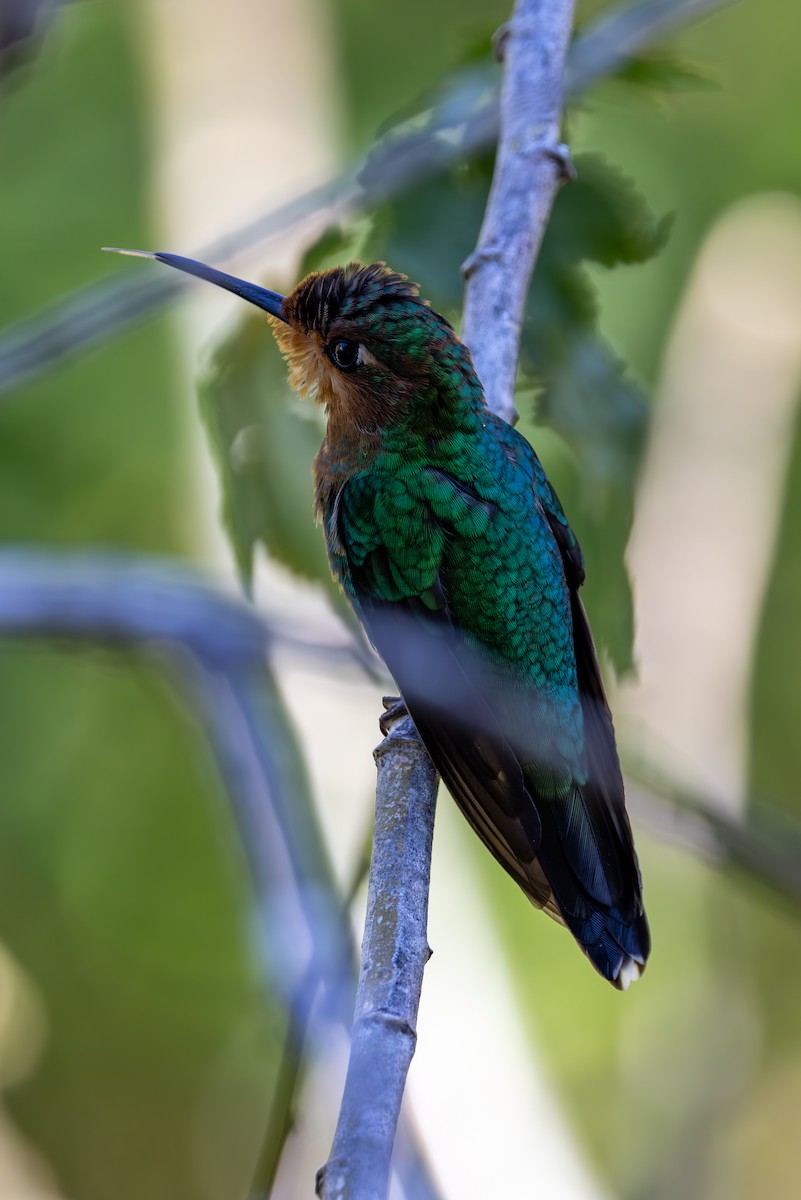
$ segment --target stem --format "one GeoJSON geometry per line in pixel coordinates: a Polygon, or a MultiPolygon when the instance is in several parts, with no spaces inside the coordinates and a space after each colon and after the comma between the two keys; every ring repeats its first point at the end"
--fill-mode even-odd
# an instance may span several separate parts
{"type": "Polygon", "coordinates": [[[324,1200],[357,1197],[361,1200],[379,1200],[387,1195],[392,1152],[406,1077],[416,1044],[416,1023],[424,967],[431,953],[426,938],[431,851],[438,776],[409,716],[404,713],[393,719],[386,737],[375,752],[377,767],[376,816],[361,968],[353,1026],[351,1051],[342,1104],[331,1154],[317,1178],[317,1195],[324,1200]]]}
{"type": "Polygon", "coordinates": [[[462,266],[466,285],[462,337],[469,348],[490,409],[513,425],[517,418],[514,395],[523,312],[531,275],[558,187],[566,172],[566,150],[559,143],[564,94],[565,59],[573,21],[573,0],[518,0],[510,23],[504,28],[499,46],[506,64],[501,94],[501,128],[493,182],[476,250],[462,266]]]}

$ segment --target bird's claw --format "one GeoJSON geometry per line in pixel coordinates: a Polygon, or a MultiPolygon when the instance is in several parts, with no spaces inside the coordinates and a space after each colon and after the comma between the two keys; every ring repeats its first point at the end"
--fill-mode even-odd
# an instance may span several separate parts
{"type": "Polygon", "coordinates": [[[409,715],[407,707],[405,703],[401,697],[394,696],[382,697],[382,700],[385,711],[379,719],[379,725],[382,735],[387,736],[393,723],[397,720],[405,716],[409,715]]]}

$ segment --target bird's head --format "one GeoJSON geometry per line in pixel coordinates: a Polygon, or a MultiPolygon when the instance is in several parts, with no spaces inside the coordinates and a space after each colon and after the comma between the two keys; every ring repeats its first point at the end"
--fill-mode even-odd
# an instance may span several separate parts
{"type": "Polygon", "coordinates": [[[191,259],[162,252],[118,251],[160,261],[237,294],[268,313],[278,344],[288,363],[290,385],[300,396],[312,396],[326,408],[330,424],[367,433],[419,416],[418,407],[425,405],[428,419],[447,416],[447,397],[455,394],[481,404],[482,397],[469,354],[448,322],[420,298],[418,286],[379,262],[366,266],[356,262],[308,275],[286,296],[227,274],[191,259]]]}

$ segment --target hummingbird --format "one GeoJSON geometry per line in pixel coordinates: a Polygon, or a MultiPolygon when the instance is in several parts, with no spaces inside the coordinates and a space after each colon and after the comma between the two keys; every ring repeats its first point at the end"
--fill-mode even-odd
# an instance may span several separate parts
{"type": "Polygon", "coordinates": [[[598,972],[621,991],[641,975],[648,957],[650,938],[613,726],[588,620],[579,593],[585,574],[581,549],[537,455],[524,436],[489,410],[468,349],[408,279],[382,264],[353,263],[308,275],[286,296],[183,257],[163,252],[119,251],[150,258],[229,290],[266,312],[288,367],[290,387],[302,397],[311,396],[326,410],[326,433],[313,467],[315,513],[323,527],[331,569],[398,686],[404,704],[449,792],[482,842],[534,904],[566,927],[598,972]]]}

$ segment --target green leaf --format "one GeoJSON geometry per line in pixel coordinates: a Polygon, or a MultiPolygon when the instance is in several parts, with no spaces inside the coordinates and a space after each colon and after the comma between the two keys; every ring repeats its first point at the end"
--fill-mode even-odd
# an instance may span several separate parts
{"type": "Polygon", "coordinates": [[[215,353],[210,370],[200,387],[200,407],[220,474],[223,495],[222,518],[233,548],[244,589],[251,592],[254,551],[260,543],[271,558],[302,579],[322,585],[337,613],[351,629],[358,631],[358,623],[329,569],[322,533],[313,516],[312,464],[323,437],[323,426],[315,405],[299,402],[288,388],[286,368],[263,317],[246,315],[215,353]]]}
{"type": "Polygon", "coordinates": [[[665,53],[656,53],[648,55],[635,56],[628,59],[612,78],[617,81],[635,86],[644,90],[658,93],[671,92],[695,92],[719,90],[721,84],[710,67],[678,58],[665,53]]]}
{"type": "Polygon", "coordinates": [[[349,228],[339,225],[332,225],[327,227],[314,243],[307,248],[304,254],[299,271],[299,279],[313,271],[324,270],[331,266],[340,264],[358,255],[358,249],[362,231],[357,227],[349,228]]]}
{"type": "Polygon", "coordinates": [[[440,312],[455,313],[461,303],[462,289],[460,270],[461,264],[474,247],[489,187],[491,167],[487,159],[481,159],[460,168],[451,168],[446,175],[429,179],[379,208],[375,213],[373,227],[365,245],[365,257],[372,260],[382,259],[420,283],[423,293],[440,312]]]}
{"type": "Polygon", "coordinates": [[[562,189],[557,199],[542,249],[562,261],[576,262],[590,260],[608,267],[647,261],[664,247],[672,224],[671,214],[656,220],[631,180],[619,169],[611,164],[599,153],[577,155],[575,162],[578,177],[574,183],[562,189]]]}
{"type": "Polygon", "coordinates": [[[302,412],[288,390],[285,367],[264,319],[247,315],[215,353],[210,372],[200,387],[201,408],[222,479],[224,524],[232,542],[243,583],[249,589],[252,579],[253,553],[260,542],[271,556],[303,578],[327,583],[331,578],[319,529],[315,529],[312,514],[311,464],[321,441],[321,430],[312,408],[302,412]]]}

